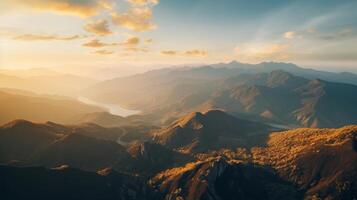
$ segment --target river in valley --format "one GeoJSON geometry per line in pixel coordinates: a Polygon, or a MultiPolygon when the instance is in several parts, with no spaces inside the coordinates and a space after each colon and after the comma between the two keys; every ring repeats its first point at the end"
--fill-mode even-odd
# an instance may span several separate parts
{"type": "Polygon", "coordinates": [[[82,96],[80,96],[79,98],[78,96],[78,101],[79,101],[86,104],[95,106],[100,107],[108,111],[110,114],[119,116],[126,117],[132,115],[138,114],[142,111],[137,110],[133,110],[121,107],[120,105],[114,104],[110,104],[98,102],[94,101],[82,96]]]}

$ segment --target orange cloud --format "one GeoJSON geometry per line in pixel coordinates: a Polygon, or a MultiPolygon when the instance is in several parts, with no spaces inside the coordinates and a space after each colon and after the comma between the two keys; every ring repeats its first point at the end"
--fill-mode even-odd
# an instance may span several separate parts
{"type": "Polygon", "coordinates": [[[119,44],[122,44],[120,45],[131,46],[135,46],[139,44],[140,43],[140,39],[139,38],[135,36],[132,36],[126,39],[126,40],[119,44]]]}
{"type": "Polygon", "coordinates": [[[110,55],[114,53],[113,51],[101,50],[99,50],[92,53],[94,53],[100,55],[110,55]]]}
{"type": "Polygon", "coordinates": [[[97,14],[104,9],[108,9],[112,7],[110,0],[2,0],[7,7],[22,8],[26,8],[43,11],[50,11],[58,13],[66,14],[70,14],[77,15],[83,17],[87,17],[92,16],[97,14]]]}
{"type": "Polygon", "coordinates": [[[158,4],[159,0],[126,0],[129,2],[134,5],[150,5],[148,4],[154,5],[158,4]]]}
{"type": "Polygon", "coordinates": [[[196,50],[189,50],[184,52],[184,55],[189,56],[206,56],[207,54],[207,52],[202,50],[194,49],[196,50]]]}
{"type": "Polygon", "coordinates": [[[178,52],[173,50],[166,50],[159,52],[163,55],[173,56],[178,54],[178,52]]]}
{"type": "Polygon", "coordinates": [[[151,8],[146,7],[144,8],[131,8],[128,12],[124,13],[113,13],[112,15],[112,19],[113,23],[124,28],[137,31],[145,31],[154,29],[157,27],[151,22],[152,18],[152,12],[151,8]]]}
{"type": "Polygon", "coordinates": [[[183,56],[188,56],[192,57],[199,56],[206,56],[207,54],[207,52],[203,50],[193,49],[195,50],[187,50],[182,52],[174,50],[166,50],[159,52],[163,55],[174,56],[178,55],[183,56]]]}
{"type": "Polygon", "coordinates": [[[24,35],[20,35],[13,38],[14,40],[31,41],[38,41],[43,40],[41,41],[58,40],[66,41],[80,39],[86,37],[84,36],[75,35],[71,36],[64,36],[52,35],[48,35],[30,34],[22,34],[24,35]]]}
{"type": "Polygon", "coordinates": [[[131,47],[127,48],[126,47],[125,51],[130,52],[145,52],[143,53],[149,52],[149,49],[145,48],[131,47]]]}
{"type": "Polygon", "coordinates": [[[86,47],[95,48],[99,48],[109,46],[114,46],[118,44],[116,43],[105,43],[98,41],[100,40],[94,39],[88,42],[83,44],[82,46],[86,47]]]}
{"type": "Polygon", "coordinates": [[[107,35],[112,34],[112,33],[109,28],[109,25],[107,20],[100,20],[92,22],[86,24],[84,27],[85,30],[91,33],[92,33],[103,36],[107,35]]]}

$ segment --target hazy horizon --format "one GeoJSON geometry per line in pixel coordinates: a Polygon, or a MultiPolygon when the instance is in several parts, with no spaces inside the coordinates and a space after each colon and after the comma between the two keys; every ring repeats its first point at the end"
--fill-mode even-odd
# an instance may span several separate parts
{"type": "MultiPolygon", "coordinates": [[[[226,63],[235,62],[233,61],[240,62],[236,60],[227,62],[201,63],[190,63],[178,65],[168,65],[162,64],[151,66],[139,66],[131,65],[127,69],[120,66],[87,67],[49,67],[34,67],[12,68],[0,67],[0,74],[2,69],[8,72],[12,72],[11,75],[18,76],[17,72],[23,72],[35,70],[49,70],[55,72],[80,76],[86,77],[99,80],[105,80],[122,77],[130,76],[143,73],[154,70],[158,70],[162,69],[169,68],[194,67],[208,66],[213,64],[226,63]]],[[[347,72],[357,74],[357,67],[354,65],[350,65],[342,67],[334,64],[326,66],[316,65],[301,65],[293,63],[302,68],[308,69],[312,69],[322,71],[339,73],[343,72],[347,72]]],[[[253,64],[251,65],[267,62],[277,62],[275,61],[263,61],[255,63],[243,62],[241,63],[248,64],[253,64]]],[[[31,73],[25,76],[32,76],[31,73]]],[[[34,76],[39,75],[35,73],[34,76]]],[[[288,61],[283,63],[289,63],[288,61]]]]}

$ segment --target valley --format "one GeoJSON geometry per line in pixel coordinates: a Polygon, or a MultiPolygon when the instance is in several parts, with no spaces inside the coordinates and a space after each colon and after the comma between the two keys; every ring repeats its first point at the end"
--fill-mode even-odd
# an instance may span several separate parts
{"type": "Polygon", "coordinates": [[[346,74],[334,74],[308,70],[290,64],[278,63],[264,63],[253,66],[232,62],[224,64],[191,68],[165,69],[95,83],[77,92],[75,96],[67,96],[65,92],[55,96],[50,93],[43,94],[25,90],[21,87],[3,88],[0,92],[1,113],[0,142],[0,175],[2,179],[0,190],[2,199],[24,198],[24,194],[33,199],[146,199],[184,200],[207,199],[352,199],[357,196],[357,103],[357,85],[352,81],[339,81],[338,77],[346,74]],[[60,195],[54,196],[56,188],[60,188],[60,195]],[[81,191],[73,194],[72,190],[81,191]]]}

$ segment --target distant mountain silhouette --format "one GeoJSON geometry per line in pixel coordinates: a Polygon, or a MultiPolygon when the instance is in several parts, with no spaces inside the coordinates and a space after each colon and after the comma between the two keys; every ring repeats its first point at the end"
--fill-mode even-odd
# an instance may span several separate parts
{"type": "Polygon", "coordinates": [[[269,73],[276,70],[282,70],[288,72],[297,76],[303,77],[309,79],[321,79],[333,82],[337,82],[357,85],[357,74],[346,72],[337,73],[311,69],[305,68],[300,67],[292,63],[276,62],[264,62],[257,64],[249,64],[241,63],[235,61],[228,63],[214,64],[210,66],[217,68],[225,68],[232,69],[241,70],[240,73],[247,73],[251,74],[264,73],[269,73]]]}
{"type": "Polygon", "coordinates": [[[212,99],[208,100],[205,104],[210,105],[207,107],[218,108],[234,113],[243,113],[261,117],[264,119],[269,119],[282,124],[290,124],[308,127],[337,127],[345,125],[357,123],[356,112],[357,114],[357,107],[355,103],[357,100],[357,86],[347,84],[327,82],[322,80],[310,80],[294,76],[288,73],[281,71],[274,71],[268,74],[260,74],[252,76],[248,78],[243,76],[232,78],[223,83],[225,88],[230,88],[216,93],[212,99]]]}
{"type": "Polygon", "coordinates": [[[239,114],[238,116],[256,119],[264,119],[272,122],[290,126],[323,127],[337,127],[350,124],[355,122],[356,117],[352,116],[356,108],[351,102],[355,101],[354,89],[357,85],[357,75],[349,73],[334,73],[301,68],[291,63],[284,63],[266,62],[254,65],[233,62],[197,67],[168,68],[146,72],[132,76],[105,81],[88,88],[82,93],[90,98],[103,102],[116,103],[140,110],[149,117],[150,122],[158,124],[168,124],[190,112],[201,111],[206,111],[210,109],[223,109],[227,112],[239,114]],[[320,81],[320,92],[313,88],[316,81],[320,81]],[[310,91],[302,91],[304,87],[310,91]],[[345,94],[348,98],[342,98],[345,94]],[[346,104],[345,108],[341,107],[346,104]]]}
{"type": "Polygon", "coordinates": [[[66,74],[60,73],[46,69],[36,68],[38,69],[20,70],[0,70],[0,88],[10,88],[30,91],[43,94],[58,95],[76,97],[79,91],[86,88],[91,85],[92,85],[98,82],[92,79],[75,75],[70,74],[66,74]]]}
{"type": "Polygon", "coordinates": [[[20,91],[7,90],[4,92],[0,90],[0,125],[8,122],[15,119],[24,119],[32,121],[39,122],[53,121],[59,123],[70,123],[73,118],[86,113],[90,113],[94,112],[103,111],[100,108],[92,106],[87,105],[79,102],[73,99],[63,97],[53,96],[38,95],[20,91]]]}

